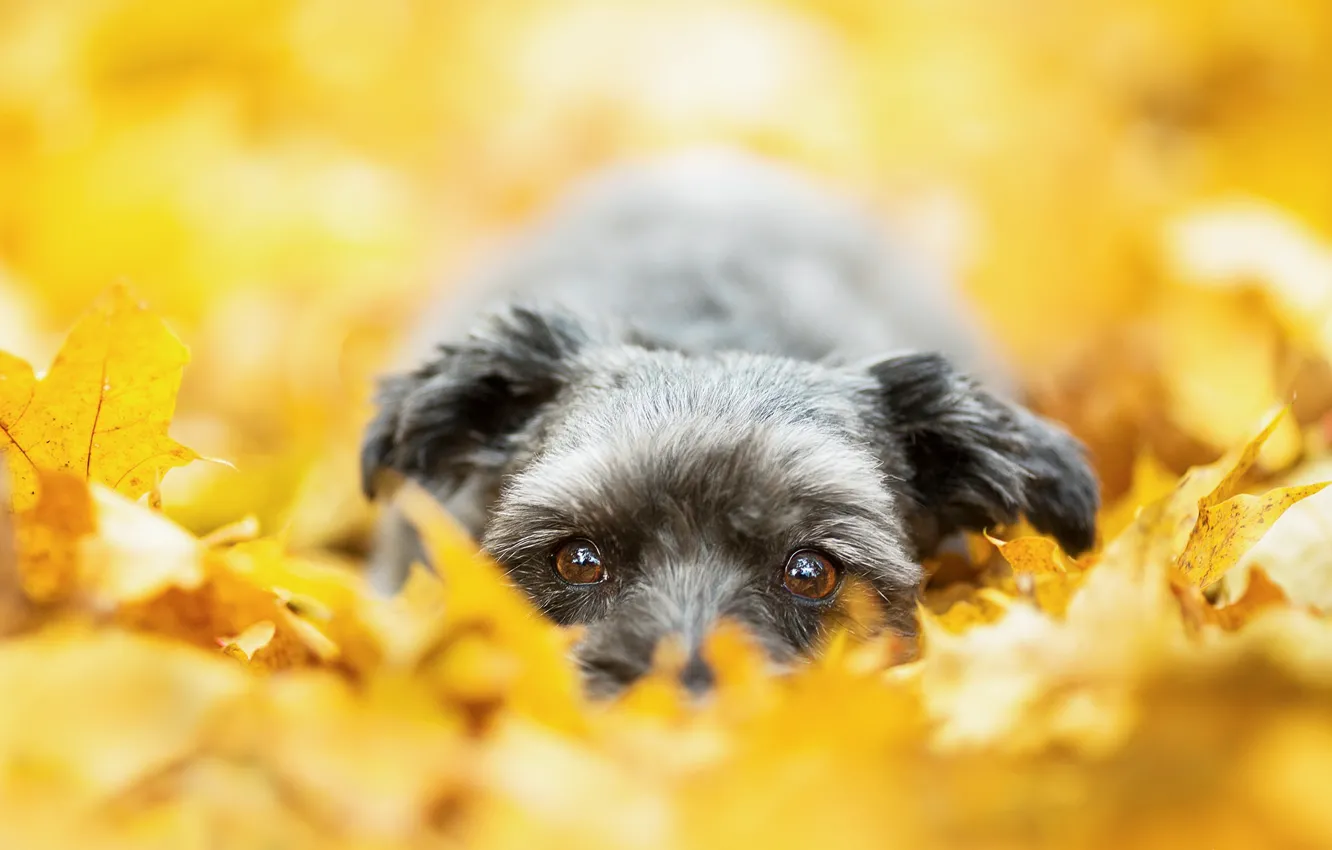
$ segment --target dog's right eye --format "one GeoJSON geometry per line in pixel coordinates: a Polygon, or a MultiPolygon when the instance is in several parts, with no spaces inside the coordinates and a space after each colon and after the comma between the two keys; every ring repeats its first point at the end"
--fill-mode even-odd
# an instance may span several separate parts
{"type": "Polygon", "coordinates": [[[815,601],[826,599],[836,589],[838,582],[837,568],[829,557],[815,550],[805,549],[796,552],[790,556],[783,574],[783,583],[787,590],[796,596],[815,601]]]}
{"type": "Polygon", "coordinates": [[[586,539],[578,538],[566,542],[553,551],[553,567],[558,576],[568,583],[578,585],[589,585],[606,581],[607,573],[600,552],[593,542],[586,539]]]}

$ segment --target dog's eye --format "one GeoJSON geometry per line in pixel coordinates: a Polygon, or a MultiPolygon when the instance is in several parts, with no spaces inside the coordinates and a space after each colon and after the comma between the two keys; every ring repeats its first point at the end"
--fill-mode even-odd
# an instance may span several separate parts
{"type": "Polygon", "coordinates": [[[553,552],[553,565],[558,576],[568,583],[583,585],[600,583],[607,578],[607,573],[599,550],[592,541],[580,538],[566,541],[553,552]]]}
{"type": "Polygon", "coordinates": [[[829,557],[817,551],[808,549],[795,552],[789,559],[784,570],[783,583],[787,590],[799,597],[814,600],[820,600],[828,597],[837,586],[837,568],[829,557]]]}

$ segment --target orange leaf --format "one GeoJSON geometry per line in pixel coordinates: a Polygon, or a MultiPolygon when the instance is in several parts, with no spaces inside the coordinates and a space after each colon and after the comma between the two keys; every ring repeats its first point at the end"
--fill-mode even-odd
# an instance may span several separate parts
{"type": "Polygon", "coordinates": [[[1225,629],[1233,631],[1245,625],[1261,612],[1271,608],[1288,605],[1289,600],[1284,590],[1270,578],[1263,568],[1255,566],[1249,571],[1249,583],[1243,595],[1233,603],[1214,611],[1214,620],[1225,629]]]}

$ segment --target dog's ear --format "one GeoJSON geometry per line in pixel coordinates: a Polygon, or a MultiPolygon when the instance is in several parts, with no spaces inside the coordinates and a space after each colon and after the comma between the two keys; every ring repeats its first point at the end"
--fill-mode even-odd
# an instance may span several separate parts
{"type": "Polygon", "coordinates": [[[905,466],[911,525],[919,548],[927,552],[939,539],[961,529],[977,530],[1014,521],[1022,514],[1041,532],[1051,534],[1068,553],[1076,555],[1090,548],[1095,540],[1095,519],[1099,501],[1098,485],[1081,445],[1065,431],[1023,408],[990,395],[972,379],[955,371],[943,357],[931,354],[913,354],[883,359],[871,366],[879,428],[885,432],[885,456],[890,466],[905,466]]]}
{"type": "Polygon", "coordinates": [[[561,313],[513,308],[490,318],[460,344],[441,346],[436,357],[414,372],[390,377],[383,382],[377,399],[378,413],[367,429],[361,455],[362,489],[373,498],[378,472],[389,468],[438,492],[456,489],[476,470],[500,468],[510,455],[511,438],[524,428],[541,407],[552,400],[569,378],[572,360],[587,342],[587,334],[573,318],[561,313]]]}

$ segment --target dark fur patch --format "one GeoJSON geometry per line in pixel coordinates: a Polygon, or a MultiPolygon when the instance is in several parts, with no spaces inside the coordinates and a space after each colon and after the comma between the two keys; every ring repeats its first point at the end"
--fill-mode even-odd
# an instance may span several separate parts
{"type": "MultiPolygon", "coordinates": [[[[960,529],[979,530],[1026,516],[1037,530],[1053,535],[1070,554],[1080,554],[1094,544],[1098,488],[1080,445],[1058,427],[985,391],[967,376],[959,374],[940,355],[920,354],[888,358],[869,368],[878,385],[883,422],[883,438],[891,444],[890,456],[900,455],[911,470],[906,490],[916,510],[929,516],[915,525],[926,527],[936,540],[960,529]]],[[[928,551],[936,541],[924,538],[917,547],[928,551]]]]}
{"type": "Polygon", "coordinates": [[[510,452],[505,442],[551,400],[564,380],[569,358],[587,342],[583,328],[567,317],[516,307],[493,318],[461,344],[440,346],[438,356],[411,374],[385,380],[378,397],[379,413],[367,430],[362,451],[362,483],[367,495],[373,495],[375,475],[382,468],[391,468],[443,494],[460,485],[475,469],[502,466],[510,452]]]}

